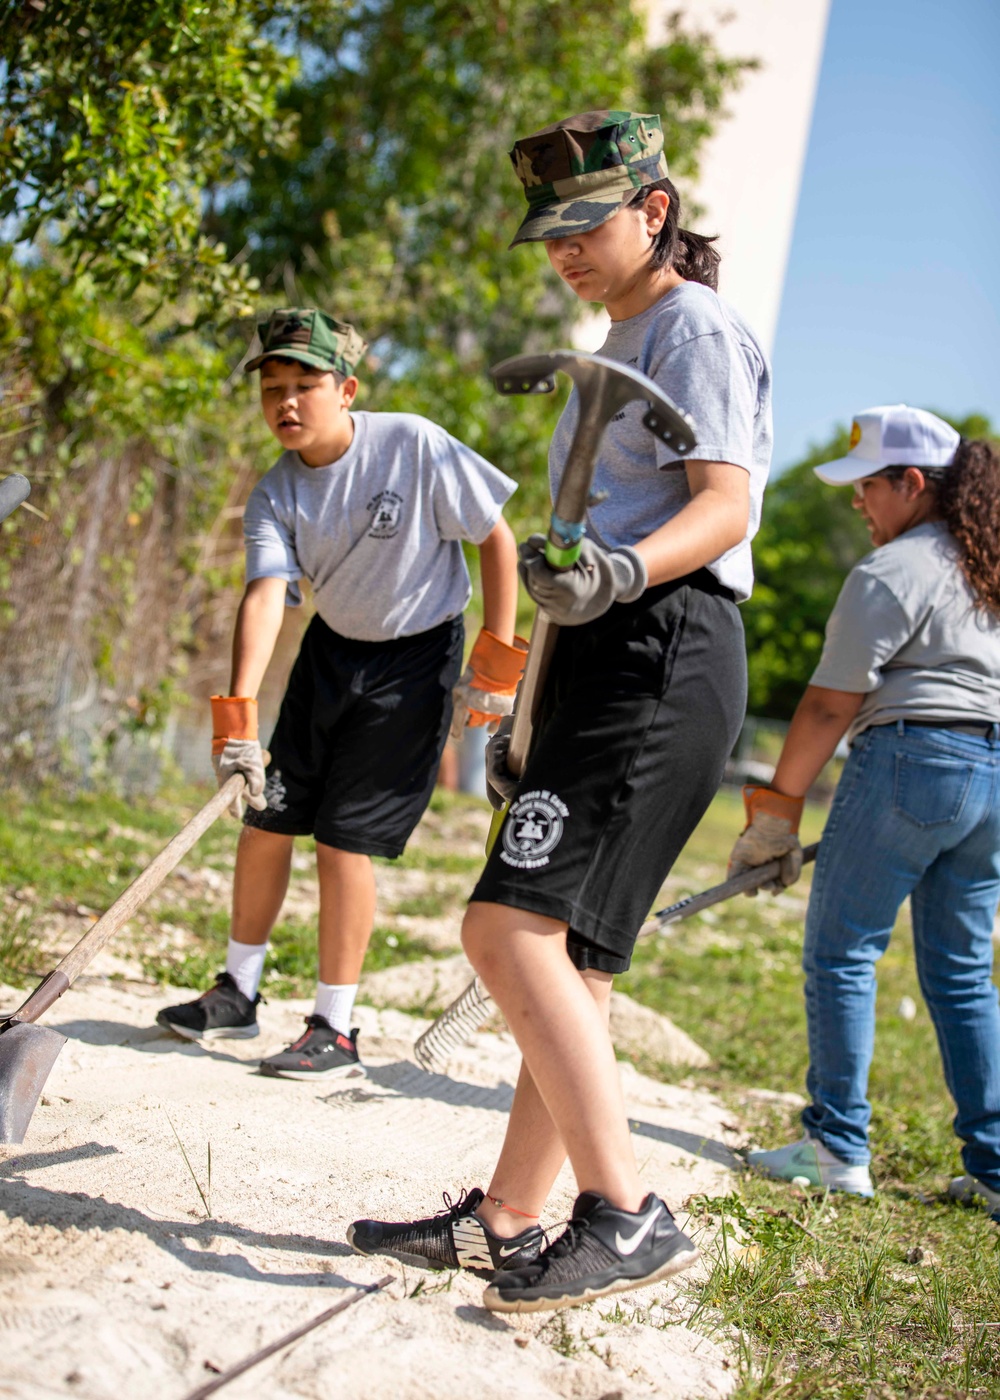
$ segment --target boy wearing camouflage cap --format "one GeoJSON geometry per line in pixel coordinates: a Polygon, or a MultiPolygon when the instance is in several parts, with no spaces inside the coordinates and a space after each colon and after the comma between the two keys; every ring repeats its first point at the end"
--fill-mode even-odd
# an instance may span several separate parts
{"type": "MultiPolygon", "coordinates": [[[[699,444],[683,462],[642,425],[646,405],[635,400],[618,413],[602,437],[580,562],[561,574],[548,567],[541,535],[520,546],[525,588],[559,627],[534,744],[519,782],[507,771],[505,723],[487,750],[488,782],[511,807],[468,907],[463,946],[519,1043],[523,1061],[501,1156],[485,1192],[477,1186],[436,1217],[407,1222],[357,1221],[347,1232],[354,1249],[432,1264],[496,1269],[483,1303],[501,1313],[557,1309],[664,1278],[693,1263],[697,1251],[657,1195],[644,1191],[638,1175],[608,1024],[612,977],[628,968],[634,941],[665,876],[714,794],[742,721],[746,692],[745,648],[737,604],[752,587],[751,538],[756,531],[770,454],[770,371],[753,331],[715,292],[719,259],[708,240],[681,228],[678,194],[668,177],[660,121],[655,115],[603,110],[569,118],[515,143],[511,156],[529,205],[513,243],[541,242],[559,278],[585,303],[603,302],[612,320],[602,355],[640,369],[694,419],[699,444]],[[567,1229],[543,1248],[537,1220],[567,1154],[580,1191],[567,1229]]],[[[554,433],[548,461],[554,499],[580,412],[575,388],[554,433]]]]}
{"type": "Polygon", "coordinates": [[[265,1074],[304,1079],[364,1074],[350,1017],[375,913],[374,855],[397,858],[428,803],[453,712],[456,726],[491,723],[510,710],[527,644],[514,637],[517,586],[515,543],[501,511],[516,484],[434,423],[414,414],[353,412],[357,367],[366,347],[356,330],[318,310],[285,310],[258,326],[260,351],[245,367],[260,372],[261,411],[284,452],[253,490],[244,512],[247,586],[236,621],[230,696],[213,697],[213,760],[220,785],[236,771],[247,776],[247,803],[235,870],[231,934],[225,970],[202,998],[159,1012],[159,1023],[191,1039],[256,1036],[258,992],[269,934],[280,911],[289,880],[294,836],[315,836],[320,887],[319,980],[315,1009],[300,1040],[260,1064],[265,1074]],[[257,693],[271,658],[286,606],[301,604],[301,578],[309,580],[316,609],[289,680],[265,765],[257,733],[257,693]],[[472,592],[461,541],[480,547],[484,623],[462,678],[463,610],[472,592]]]}

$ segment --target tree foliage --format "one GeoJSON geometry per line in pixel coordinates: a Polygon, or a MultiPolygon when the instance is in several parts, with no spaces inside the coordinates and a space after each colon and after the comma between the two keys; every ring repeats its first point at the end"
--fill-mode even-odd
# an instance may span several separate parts
{"type": "Polygon", "coordinates": [[[202,227],[202,198],[206,184],[247,173],[246,157],[234,161],[233,151],[282,142],[287,131],[275,117],[275,100],[289,63],[264,31],[276,8],[264,0],[137,0],[0,0],[0,214],[11,243],[55,242],[63,249],[72,275],[85,274],[126,300],[143,284],[157,288],[159,302],[192,291],[217,313],[247,313],[254,288],[218,240],[207,237],[202,227]]]}
{"type": "Polygon", "coordinates": [[[245,247],[268,301],[317,302],[358,323],[374,347],[362,375],[369,391],[367,406],[405,408],[426,413],[542,490],[544,445],[556,406],[543,401],[498,404],[483,371],[499,358],[527,349],[566,343],[579,310],[536,246],[507,249],[526,204],[506,154],[516,137],[564,116],[594,107],[625,107],[662,112],[668,161],[681,178],[697,169],[697,152],[744,65],[722,58],[709,39],[672,18],[658,47],[647,48],[640,9],[612,0],[595,0],[586,6],[539,0],[359,0],[317,9],[299,25],[296,41],[304,61],[281,100],[281,111],[294,117],[295,140],[255,158],[253,173],[238,191],[218,198],[208,226],[232,247],[245,247]]]}
{"type": "MultiPolygon", "coordinates": [[[[751,714],[789,720],[819,660],[824,640],[826,623],[848,572],[872,547],[863,519],[853,508],[851,488],[830,486],[820,481],[812,468],[846,454],[849,446],[848,428],[840,428],[827,443],[812,448],[804,460],[778,477],[765,492],[762,525],[753,545],[755,581],[752,597],[741,609],[746,632],[750,681],[748,707],[751,714]]],[[[990,436],[990,422],[978,414],[960,420],[948,419],[966,437],[990,436]]]]}
{"type": "Polygon", "coordinates": [[[83,756],[95,733],[106,746],[124,729],[151,724],[176,686],[200,695],[225,682],[232,599],[241,561],[238,513],[256,477],[274,459],[245,380],[236,371],[255,317],[276,304],[315,303],[357,322],[373,346],[365,363],[362,406],[422,411],[495,460],[521,482],[516,508],[526,524],[545,506],[545,449],[558,402],[498,399],[483,371],[504,354],[566,342],[579,309],[537,248],[506,249],[525,204],[506,154],[515,136],[588,106],[626,106],[662,112],[672,173],[685,180],[743,65],[721,58],[710,39],[672,19],[657,48],[646,48],[638,4],[560,0],[129,0],[0,0],[0,469],[23,470],[35,483],[29,507],[0,525],[0,679],[9,703],[0,719],[0,764],[18,753],[33,766],[83,756]]]}

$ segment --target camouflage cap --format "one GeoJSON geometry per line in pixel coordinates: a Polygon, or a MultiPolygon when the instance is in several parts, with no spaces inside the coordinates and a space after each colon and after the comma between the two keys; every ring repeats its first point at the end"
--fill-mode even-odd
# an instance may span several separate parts
{"type": "Polygon", "coordinates": [[[336,371],[346,376],[353,375],[367,348],[366,342],[350,324],[336,319],[322,311],[313,309],[285,309],[272,312],[266,321],[258,323],[256,331],[261,351],[245,364],[245,372],[253,372],[267,359],[276,356],[294,359],[319,370],[336,371]]]}
{"type": "Polygon", "coordinates": [[[663,152],[663,135],[659,115],[600,109],[568,118],[516,142],[509,155],[528,199],[529,208],[510,246],[586,232],[607,221],[632,199],[637,189],[666,177],[669,172],[663,152]]]}

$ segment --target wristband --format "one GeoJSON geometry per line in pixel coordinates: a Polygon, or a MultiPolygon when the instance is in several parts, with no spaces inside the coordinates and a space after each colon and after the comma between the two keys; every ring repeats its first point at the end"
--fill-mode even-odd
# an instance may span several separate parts
{"type": "Polygon", "coordinates": [[[524,639],[516,636],[512,646],[504,643],[486,628],[481,628],[469,658],[469,668],[473,671],[470,688],[502,695],[513,695],[522,676],[529,643],[524,639]]]}
{"type": "Polygon", "coordinates": [[[212,754],[220,754],[230,739],[258,740],[258,701],[249,697],[234,697],[212,696],[210,700],[213,725],[212,754]]]}
{"type": "Polygon", "coordinates": [[[790,834],[797,834],[804,805],[804,797],[794,797],[779,793],[771,788],[749,784],[743,787],[744,806],[748,825],[762,812],[789,822],[790,834]]]}

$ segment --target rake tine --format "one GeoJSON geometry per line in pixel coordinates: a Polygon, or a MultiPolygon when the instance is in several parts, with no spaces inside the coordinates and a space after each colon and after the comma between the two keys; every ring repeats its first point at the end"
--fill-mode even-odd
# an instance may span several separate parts
{"type": "Polygon", "coordinates": [[[494,1009],[494,1003],[477,976],[414,1043],[414,1055],[418,1064],[427,1072],[443,1069],[452,1053],[468,1043],[475,1031],[489,1019],[494,1009]]]}

